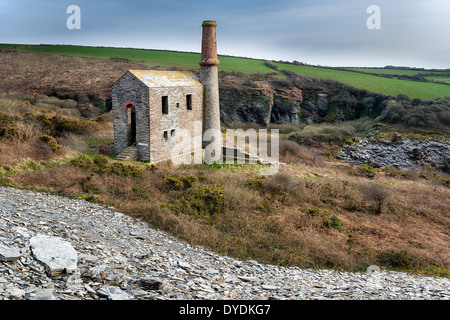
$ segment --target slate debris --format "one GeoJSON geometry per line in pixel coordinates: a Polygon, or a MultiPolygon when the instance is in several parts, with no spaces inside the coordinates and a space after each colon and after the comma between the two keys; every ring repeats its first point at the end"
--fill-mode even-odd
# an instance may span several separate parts
{"type": "Polygon", "coordinates": [[[450,300],[450,279],[381,270],[373,265],[368,272],[352,273],[329,270],[311,270],[294,267],[283,267],[261,264],[254,260],[242,261],[218,255],[199,246],[191,246],[163,232],[151,228],[145,223],[118,212],[110,207],[92,204],[84,200],[78,200],[25,190],[20,190],[0,186],[0,300],[199,300],[203,299],[212,300],[318,300],[322,299],[361,300],[450,300]],[[55,245],[46,245],[45,255],[39,255],[39,244],[46,241],[55,245]]]}

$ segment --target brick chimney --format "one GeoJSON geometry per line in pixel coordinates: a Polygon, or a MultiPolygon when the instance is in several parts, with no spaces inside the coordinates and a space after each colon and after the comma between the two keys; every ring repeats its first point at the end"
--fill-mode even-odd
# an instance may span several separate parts
{"type": "MultiPolygon", "coordinates": [[[[200,65],[201,66],[200,75],[200,80],[204,86],[203,129],[203,134],[208,129],[210,134],[212,131],[216,139],[213,141],[204,141],[203,145],[204,149],[208,144],[210,148],[218,148],[214,150],[220,150],[222,143],[220,131],[220,113],[219,98],[218,75],[218,66],[220,62],[217,58],[216,27],[217,25],[215,21],[206,20],[202,24],[202,49],[200,65]]],[[[209,163],[208,158],[207,152],[205,152],[205,161],[209,163]]],[[[221,160],[216,154],[213,160],[221,160]]]]}

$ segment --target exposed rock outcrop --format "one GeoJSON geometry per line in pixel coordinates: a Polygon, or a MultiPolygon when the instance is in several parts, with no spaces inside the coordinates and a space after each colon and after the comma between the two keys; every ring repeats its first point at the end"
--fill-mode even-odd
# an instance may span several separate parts
{"type": "Polygon", "coordinates": [[[220,86],[220,101],[221,121],[225,123],[235,122],[240,123],[251,122],[266,126],[270,123],[279,124],[292,123],[296,124],[300,123],[345,121],[367,116],[372,118],[378,116],[386,106],[389,97],[349,86],[336,81],[315,79],[297,76],[286,79],[276,79],[261,81],[244,81],[236,77],[223,77],[220,86]]]}
{"type": "Polygon", "coordinates": [[[234,122],[243,123],[249,122],[266,126],[271,123],[281,124],[282,123],[300,123],[301,112],[300,107],[302,100],[302,91],[296,87],[288,88],[277,88],[266,82],[255,82],[255,87],[246,86],[241,84],[229,83],[222,83],[220,87],[220,103],[221,121],[225,123],[230,123],[234,122]]]}
{"type": "Polygon", "coordinates": [[[417,168],[425,164],[432,166],[441,166],[445,161],[450,159],[450,140],[439,137],[426,137],[418,135],[410,135],[402,136],[396,133],[388,134],[379,134],[377,131],[369,133],[367,137],[342,149],[338,158],[342,160],[356,165],[365,164],[375,167],[383,167],[394,166],[400,169],[417,168]]]}

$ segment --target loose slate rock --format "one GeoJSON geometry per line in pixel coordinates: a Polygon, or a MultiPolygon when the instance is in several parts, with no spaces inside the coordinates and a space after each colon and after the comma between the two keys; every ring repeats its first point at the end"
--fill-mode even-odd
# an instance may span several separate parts
{"type": "Polygon", "coordinates": [[[105,286],[96,291],[99,296],[107,298],[109,300],[129,300],[133,298],[134,297],[130,295],[116,286],[105,286]]]}
{"type": "Polygon", "coordinates": [[[367,268],[366,273],[366,274],[370,275],[376,273],[380,273],[380,268],[377,266],[375,265],[371,265],[367,268]]]}
{"type": "Polygon", "coordinates": [[[20,250],[16,248],[10,247],[3,245],[0,244],[0,261],[7,262],[15,261],[15,260],[19,259],[21,255],[20,250]]]}
{"type": "Polygon", "coordinates": [[[142,289],[149,290],[160,290],[163,285],[163,283],[158,279],[140,279],[137,283],[142,289]]]}
{"type": "Polygon", "coordinates": [[[44,265],[48,275],[53,276],[57,275],[65,271],[67,273],[72,273],[76,271],[77,267],[77,253],[70,243],[61,238],[57,237],[47,236],[42,234],[38,234],[29,240],[32,253],[34,257],[44,265]]]}
{"type": "Polygon", "coordinates": [[[302,299],[408,300],[413,299],[450,300],[450,279],[442,277],[432,277],[384,270],[370,274],[363,272],[352,273],[329,270],[314,270],[268,265],[249,260],[241,261],[217,254],[199,246],[192,246],[129,216],[116,212],[113,208],[92,204],[84,200],[69,199],[27,190],[20,190],[0,186],[0,244],[20,249],[21,256],[17,261],[0,262],[0,299],[47,300],[97,300],[102,299],[173,300],[213,299],[254,300],[278,299],[283,300],[302,299]],[[63,273],[54,277],[48,277],[43,264],[33,258],[30,246],[30,237],[48,232],[69,242],[78,253],[76,272],[69,275],[63,273]],[[145,235],[146,240],[137,239],[136,234],[145,235]],[[19,228],[28,234],[19,234],[19,228]]]}

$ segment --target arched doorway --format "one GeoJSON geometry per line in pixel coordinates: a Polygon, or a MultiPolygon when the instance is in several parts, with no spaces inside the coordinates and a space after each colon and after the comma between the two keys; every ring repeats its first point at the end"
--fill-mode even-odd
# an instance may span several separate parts
{"type": "Polygon", "coordinates": [[[125,108],[127,111],[127,116],[128,136],[128,145],[131,146],[135,144],[136,142],[136,106],[135,104],[131,102],[127,102],[126,106],[125,104],[125,108]]]}

